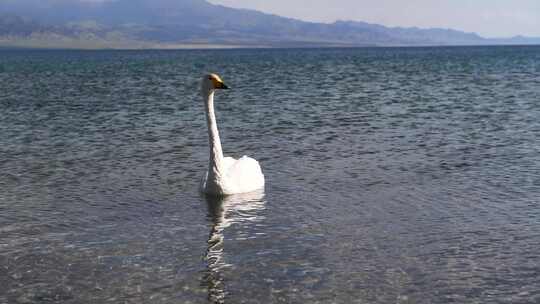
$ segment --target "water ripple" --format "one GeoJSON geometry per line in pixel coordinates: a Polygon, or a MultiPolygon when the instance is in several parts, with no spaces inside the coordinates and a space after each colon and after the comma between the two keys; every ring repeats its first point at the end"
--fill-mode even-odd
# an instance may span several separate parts
{"type": "Polygon", "coordinates": [[[0,187],[0,303],[92,303],[96,302],[163,303],[364,303],[535,303],[539,301],[540,247],[540,119],[540,53],[538,47],[471,47],[467,48],[405,48],[293,50],[165,51],[0,51],[0,187]],[[208,160],[206,130],[198,88],[199,76],[206,71],[218,71],[233,89],[218,95],[216,105],[225,152],[234,156],[251,155],[260,160],[268,182],[264,197],[215,202],[198,195],[197,187],[208,160]]]}

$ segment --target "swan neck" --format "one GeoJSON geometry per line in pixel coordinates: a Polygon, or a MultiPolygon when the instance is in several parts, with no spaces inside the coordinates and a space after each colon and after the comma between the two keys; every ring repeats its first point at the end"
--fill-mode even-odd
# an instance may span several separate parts
{"type": "Polygon", "coordinates": [[[207,122],[209,138],[210,154],[210,172],[220,176],[222,165],[223,159],[223,155],[221,143],[214,109],[214,93],[215,92],[211,91],[206,94],[205,99],[205,106],[207,117],[207,122]]]}

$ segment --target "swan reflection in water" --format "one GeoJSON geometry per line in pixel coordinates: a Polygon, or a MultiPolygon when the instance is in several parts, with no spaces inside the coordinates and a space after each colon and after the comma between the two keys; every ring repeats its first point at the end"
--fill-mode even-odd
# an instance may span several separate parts
{"type": "Polygon", "coordinates": [[[208,240],[208,245],[205,257],[207,268],[205,275],[203,279],[203,283],[208,289],[208,298],[210,303],[216,303],[220,304],[225,302],[226,291],[224,286],[223,271],[230,266],[224,258],[224,230],[233,225],[239,225],[243,228],[248,228],[255,223],[264,219],[261,211],[265,209],[264,190],[245,194],[239,194],[223,197],[206,197],[208,209],[208,215],[211,222],[211,229],[208,240]]]}

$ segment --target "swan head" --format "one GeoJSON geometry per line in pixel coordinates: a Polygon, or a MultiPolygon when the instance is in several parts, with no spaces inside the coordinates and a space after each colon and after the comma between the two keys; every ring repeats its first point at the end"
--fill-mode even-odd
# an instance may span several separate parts
{"type": "Polygon", "coordinates": [[[202,84],[202,88],[203,92],[210,92],[219,89],[229,89],[229,88],[223,81],[219,75],[212,73],[204,76],[203,75],[202,84]]]}

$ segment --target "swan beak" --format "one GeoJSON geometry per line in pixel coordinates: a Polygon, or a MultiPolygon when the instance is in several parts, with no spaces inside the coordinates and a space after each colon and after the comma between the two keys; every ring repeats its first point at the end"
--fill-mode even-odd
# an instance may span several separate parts
{"type": "Polygon", "coordinates": [[[218,82],[217,86],[216,84],[216,89],[229,89],[229,87],[222,82],[218,82]]]}

